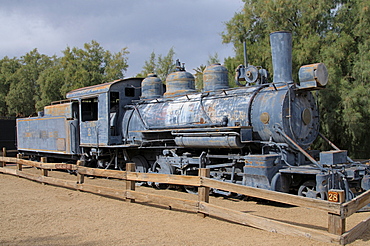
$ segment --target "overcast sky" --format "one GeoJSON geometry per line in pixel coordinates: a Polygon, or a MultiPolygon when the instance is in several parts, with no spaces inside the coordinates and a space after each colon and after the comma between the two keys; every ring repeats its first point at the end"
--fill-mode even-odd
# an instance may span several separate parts
{"type": "Polygon", "coordinates": [[[231,19],[235,13],[241,11],[243,4],[241,0],[0,0],[0,59],[6,56],[11,57],[19,57],[36,48],[41,54],[62,56],[62,52],[67,46],[83,48],[83,44],[96,40],[105,49],[115,53],[126,47],[130,53],[128,62],[129,66],[126,77],[134,76],[141,71],[145,60],[148,60],[151,53],[166,55],[169,49],[173,46],[176,53],[175,58],[184,63],[187,71],[194,73],[193,69],[202,64],[206,65],[209,56],[217,53],[222,63],[225,57],[234,55],[232,44],[222,44],[221,34],[225,29],[225,23],[231,19]]]}

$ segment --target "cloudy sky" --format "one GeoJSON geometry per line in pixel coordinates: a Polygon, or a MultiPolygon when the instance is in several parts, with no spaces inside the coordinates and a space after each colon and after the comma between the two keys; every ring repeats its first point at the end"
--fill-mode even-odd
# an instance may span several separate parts
{"type": "Polygon", "coordinates": [[[129,52],[129,68],[125,77],[134,76],[140,72],[145,60],[148,60],[151,53],[166,55],[169,49],[173,47],[176,53],[175,58],[185,64],[187,71],[194,73],[193,69],[207,62],[209,56],[217,53],[222,62],[224,57],[234,55],[232,44],[222,44],[221,34],[225,29],[225,22],[229,21],[235,13],[241,11],[243,4],[241,0],[0,0],[0,60],[5,56],[12,57],[20,57],[35,48],[41,53],[51,56],[52,55],[62,56],[62,52],[67,46],[83,48],[83,44],[96,40],[105,49],[114,53],[119,51],[122,47],[127,47],[129,52]]]}

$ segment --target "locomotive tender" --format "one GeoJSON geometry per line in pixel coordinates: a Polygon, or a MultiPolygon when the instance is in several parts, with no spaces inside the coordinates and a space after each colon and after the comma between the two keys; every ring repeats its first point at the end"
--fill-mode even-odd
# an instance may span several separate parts
{"type": "MultiPolygon", "coordinates": [[[[42,156],[71,160],[83,159],[88,166],[122,169],[127,161],[135,162],[137,171],[187,175],[197,175],[198,169],[206,167],[211,169],[211,177],[216,179],[243,185],[291,193],[314,198],[327,199],[328,190],[333,189],[345,190],[346,200],[352,199],[357,193],[370,189],[370,168],[364,164],[352,161],[344,150],[340,150],[319,133],[319,113],[317,103],[312,91],[324,88],[328,79],[326,67],[321,63],[302,66],[299,71],[299,82],[293,82],[292,76],[291,33],[282,31],[270,34],[273,66],[273,83],[267,83],[267,70],[247,64],[238,66],[236,77],[239,88],[228,88],[228,69],[218,64],[209,65],[204,71],[204,88],[202,92],[195,91],[193,75],[185,71],[184,66],[178,65],[176,71],[167,76],[165,94],[162,81],[153,74],[144,79],[138,78],[130,78],[78,89],[68,93],[66,100],[45,107],[44,112],[37,117],[17,119],[18,151],[35,157],[42,156]],[[319,135],[326,139],[335,150],[323,151],[311,150],[310,146],[319,135]],[[245,81],[245,86],[240,85],[240,81],[245,81]]],[[[187,191],[192,191],[191,187],[187,187],[187,191]]]]}

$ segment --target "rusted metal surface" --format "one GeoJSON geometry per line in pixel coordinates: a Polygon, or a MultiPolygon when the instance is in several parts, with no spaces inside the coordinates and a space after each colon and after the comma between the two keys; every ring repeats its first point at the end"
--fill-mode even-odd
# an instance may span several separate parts
{"type": "Polygon", "coordinates": [[[266,155],[250,155],[246,157],[245,164],[243,168],[243,177],[242,184],[248,186],[266,189],[271,189],[271,185],[273,177],[275,176],[279,169],[281,169],[282,165],[280,161],[281,156],[274,154],[268,154],[266,155]]]}
{"type": "Polygon", "coordinates": [[[68,120],[64,117],[31,117],[33,118],[17,119],[17,130],[18,150],[23,151],[32,151],[49,153],[75,155],[80,153],[78,145],[76,143],[78,139],[78,133],[77,129],[78,125],[78,120],[68,120]]]}
{"type": "MultiPolygon", "coordinates": [[[[121,123],[123,116],[125,113],[124,106],[128,104],[133,100],[139,100],[141,93],[140,87],[142,79],[140,78],[132,78],[130,79],[120,80],[98,86],[88,87],[84,90],[77,93],[86,100],[91,100],[86,103],[92,105],[85,107],[81,106],[80,121],[80,125],[79,129],[80,133],[80,145],[86,147],[93,147],[95,148],[108,146],[114,144],[122,144],[122,138],[121,123]],[[95,117],[87,117],[84,120],[84,114],[86,113],[90,114],[93,109],[96,115],[95,117]],[[96,94],[98,90],[100,94],[96,94]],[[95,106],[92,110],[91,106],[95,106]]],[[[71,96],[77,94],[69,94],[71,96]]]]}
{"type": "Polygon", "coordinates": [[[64,116],[67,118],[77,118],[77,114],[73,116],[73,112],[78,112],[78,103],[76,102],[66,102],[68,103],[57,104],[46,106],[44,108],[44,115],[47,116],[64,116]],[[73,107],[75,107],[75,110],[73,110],[73,107]]]}
{"type": "Polygon", "coordinates": [[[196,92],[195,87],[195,80],[194,76],[190,73],[185,71],[184,69],[180,69],[179,71],[176,71],[168,75],[166,79],[166,93],[164,93],[165,98],[166,97],[171,97],[175,96],[184,95],[196,92]]]}
{"type": "Polygon", "coordinates": [[[298,88],[305,89],[319,87],[325,87],[328,81],[328,72],[326,66],[322,63],[317,63],[315,64],[311,64],[303,66],[299,69],[299,82],[298,88]]]}
{"type": "Polygon", "coordinates": [[[86,95],[89,96],[102,93],[107,92],[111,86],[112,85],[115,83],[122,81],[120,80],[116,80],[116,81],[90,86],[81,88],[71,91],[67,93],[66,98],[75,98],[77,99],[82,97],[86,95]]]}
{"type": "Polygon", "coordinates": [[[147,101],[138,105],[133,110],[132,114],[126,114],[127,118],[124,122],[124,128],[128,134],[124,136],[128,139],[135,137],[137,139],[141,137],[135,131],[155,129],[166,127],[170,129],[181,127],[197,127],[194,125],[241,126],[252,126],[254,133],[258,134],[258,140],[268,141],[271,137],[278,142],[286,142],[286,139],[279,134],[275,128],[277,125],[283,128],[285,132],[303,147],[309,146],[316,138],[318,133],[319,121],[318,112],[313,97],[310,92],[305,92],[295,93],[290,85],[280,86],[275,88],[271,86],[262,85],[258,86],[216,91],[212,93],[199,93],[167,99],[166,98],[147,101]],[[302,107],[304,110],[305,114],[302,113],[302,107]]]}
{"type": "Polygon", "coordinates": [[[223,66],[217,63],[218,64],[213,64],[209,66],[207,66],[203,72],[203,84],[204,86],[203,91],[213,91],[223,89],[228,89],[229,87],[228,74],[228,70],[223,66]]]}
{"type": "Polygon", "coordinates": [[[160,78],[158,78],[156,74],[150,73],[142,82],[141,89],[142,93],[141,98],[144,99],[148,99],[159,98],[163,96],[163,84],[160,78]]]}
{"type": "Polygon", "coordinates": [[[278,32],[274,32],[270,34],[271,50],[272,55],[273,71],[273,82],[276,83],[281,83],[279,82],[288,83],[293,82],[292,75],[292,33],[284,31],[280,31],[278,32]]]}
{"type": "Polygon", "coordinates": [[[117,83],[125,82],[129,83],[134,80],[142,82],[142,78],[129,78],[127,79],[123,79],[101,84],[85,87],[74,90],[71,91],[66,94],[66,98],[70,99],[73,98],[78,99],[82,98],[86,96],[88,97],[90,96],[108,92],[110,90],[111,86],[117,83]]]}

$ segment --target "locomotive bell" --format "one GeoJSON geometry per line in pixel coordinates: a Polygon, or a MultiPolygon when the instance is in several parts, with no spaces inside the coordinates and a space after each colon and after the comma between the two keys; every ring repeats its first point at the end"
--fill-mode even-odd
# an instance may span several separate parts
{"type": "Polygon", "coordinates": [[[149,99],[158,98],[162,97],[163,93],[163,84],[160,78],[158,78],[156,74],[152,73],[151,73],[147,75],[147,76],[142,82],[142,94],[141,98],[144,99],[149,99]]]}
{"type": "Polygon", "coordinates": [[[217,63],[206,67],[204,71],[203,72],[203,81],[204,87],[203,91],[212,91],[221,89],[225,89],[229,88],[228,81],[228,71],[225,67],[218,63],[217,63]]]}

